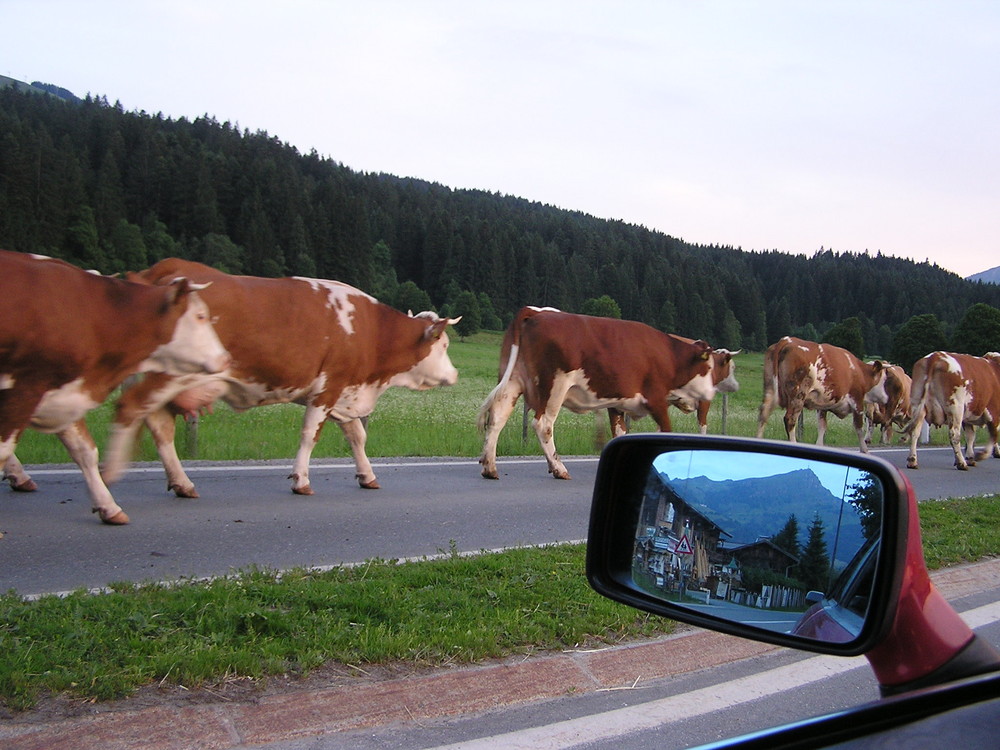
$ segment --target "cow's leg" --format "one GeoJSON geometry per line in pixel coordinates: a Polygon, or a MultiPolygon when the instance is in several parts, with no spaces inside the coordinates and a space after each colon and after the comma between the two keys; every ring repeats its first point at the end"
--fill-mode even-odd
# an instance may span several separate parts
{"type": "Polygon", "coordinates": [[[190,478],[186,475],[177,453],[175,444],[176,426],[176,419],[174,414],[165,408],[154,411],[146,417],[145,422],[153,438],[157,451],[166,474],[168,491],[173,491],[178,498],[198,498],[199,494],[190,478]]]}
{"type": "Polygon", "coordinates": [[[985,425],[988,436],[988,442],[986,446],[976,452],[976,456],[977,460],[982,460],[997,455],[998,425],[991,421],[985,425]]]}
{"type": "Polygon", "coordinates": [[[698,421],[700,434],[708,434],[708,428],[707,423],[711,402],[706,400],[699,400],[697,407],[697,419],[698,421]]]}
{"type": "Polygon", "coordinates": [[[98,466],[98,450],[87,429],[84,420],[80,420],[59,432],[58,436],[74,461],[83,473],[92,500],[92,512],[98,513],[101,520],[105,523],[115,525],[123,525],[129,523],[129,517],[114,500],[110,492],[101,477],[98,466]]]}
{"type": "Polygon", "coordinates": [[[963,423],[963,428],[965,439],[965,455],[967,466],[976,466],[977,456],[974,446],[976,434],[976,426],[967,423],[963,423]]]}
{"type": "Polygon", "coordinates": [[[869,453],[869,440],[866,440],[866,435],[863,415],[859,412],[853,412],[853,422],[855,430],[859,440],[861,452],[864,453],[869,453]]]}
{"type": "Polygon", "coordinates": [[[329,409],[311,403],[306,408],[301,432],[299,445],[292,471],[288,478],[293,480],[292,492],[301,495],[310,495],[314,494],[309,482],[309,466],[312,452],[320,437],[323,426],[329,415],[329,409]]]}
{"type": "Polygon", "coordinates": [[[914,469],[918,469],[917,450],[918,441],[921,439],[925,432],[929,432],[929,427],[925,418],[926,413],[924,409],[915,410],[912,418],[905,428],[905,437],[909,443],[909,449],[906,464],[907,468],[914,469]]]}
{"type": "Polygon", "coordinates": [[[116,414],[111,426],[101,471],[104,481],[109,484],[118,480],[132,458],[135,442],[144,419],[180,391],[176,379],[161,373],[146,374],[142,381],[130,387],[124,389],[116,405],[116,414]]]}
{"type": "Polygon", "coordinates": [[[356,477],[361,487],[367,489],[379,489],[380,487],[364,448],[367,436],[365,427],[361,419],[355,419],[338,423],[351,448],[356,468],[356,477]]]}
{"type": "Polygon", "coordinates": [[[802,405],[792,401],[786,409],[783,420],[787,439],[792,442],[797,442],[797,425],[799,417],[802,412],[802,405]]]}
{"type": "Polygon", "coordinates": [[[481,409],[479,417],[479,424],[485,433],[483,449],[479,461],[483,468],[481,472],[482,476],[489,479],[499,479],[496,463],[496,453],[498,438],[513,411],[516,404],[522,393],[520,387],[512,380],[504,388],[499,388],[492,393],[481,409]]]}
{"type": "Polygon", "coordinates": [[[957,469],[962,470],[967,470],[968,466],[963,455],[960,439],[961,427],[961,420],[949,420],[948,426],[949,438],[949,442],[953,450],[955,458],[954,464],[957,469]]]}
{"type": "Polygon", "coordinates": [[[532,422],[548,465],[548,469],[554,478],[567,480],[572,479],[557,452],[554,440],[554,425],[557,417],[569,388],[569,384],[563,386],[557,382],[553,385],[553,389],[543,409],[535,410],[535,417],[532,422]]]}
{"type": "Polygon", "coordinates": [[[10,483],[12,490],[20,492],[29,492],[37,490],[37,485],[31,478],[15,455],[12,452],[3,465],[3,470],[2,475],[4,480],[10,483]]]}
{"type": "Polygon", "coordinates": [[[827,420],[827,414],[825,411],[817,410],[818,430],[818,434],[816,444],[821,446],[825,444],[825,435],[828,427],[827,420]]]}
{"type": "Polygon", "coordinates": [[[612,438],[627,434],[628,430],[625,415],[622,411],[612,408],[607,408],[612,438]]]}

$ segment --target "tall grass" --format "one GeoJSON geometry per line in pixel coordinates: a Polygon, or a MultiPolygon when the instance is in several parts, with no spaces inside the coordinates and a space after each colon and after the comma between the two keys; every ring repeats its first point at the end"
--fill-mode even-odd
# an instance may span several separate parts
{"type": "MultiPolygon", "coordinates": [[[[461,376],[455,386],[416,393],[399,388],[390,389],[381,398],[369,422],[368,454],[373,457],[400,456],[479,456],[483,439],[476,430],[477,410],[496,383],[501,334],[487,331],[463,341],[454,336],[449,352],[461,376]]],[[[297,449],[303,408],[292,404],[259,407],[239,414],[220,403],[214,413],[201,418],[196,428],[178,426],[178,449],[182,457],[215,460],[245,460],[293,457],[297,449]]],[[[736,373],[741,386],[739,392],[716,398],[709,416],[709,431],[734,435],[751,436],[756,435],[757,415],[762,396],[762,353],[743,353],[736,358],[736,373]]],[[[610,435],[604,412],[579,415],[563,410],[555,426],[555,442],[562,455],[595,455],[610,435]]],[[[498,455],[537,455],[541,452],[532,428],[525,422],[522,409],[517,407],[498,442],[498,455]]],[[[23,463],[67,462],[68,456],[59,442],[52,436],[27,431],[17,449],[23,463]]],[[[350,456],[347,444],[335,425],[329,423],[313,455],[318,458],[350,456]]],[[[858,443],[850,420],[830,417],[826,444],[849,447],[858,443]]],[[[100,447],[106,443],[107,425],[112,413],[111,400],[88,416],[88,424],[100,447]]],[[[698,427],[695,416],[671,410],[674,431],[696,432],[698,427]]],[[[764,437],[785,439],[781,410],[776,410],[767,424],[764,437]]],[[[156,455],[148,435],[144,434],[135,457],[139,460],[155,460],[156,455]]],[[[815,414],[805,417],[804,441],[815,442],[817,433],[815,414]]],[[[648,417],[633,424],[633,431],[656,431],[656,424],[648,417]]],[[[943,430],[935,431],[935,443],[944,441],[943,430]]]]}

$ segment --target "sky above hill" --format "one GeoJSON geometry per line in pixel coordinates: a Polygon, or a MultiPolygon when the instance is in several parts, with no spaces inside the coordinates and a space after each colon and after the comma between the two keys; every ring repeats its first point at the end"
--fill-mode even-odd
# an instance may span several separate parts
{"type": "Polygon", "coordinates": [[[1000,264],[1000,2],[903,0],[651,0],[647,2],[410,0],[240,0],[0,0],[0,75],[59,85],[80,96],[101,94],[125,109],[192,119],[207,114],[333,159],[359,172],[383,172],[505,194],[653,228],[690,242],[813,255],[818,249],[885,254],[935,263],[964,277],[1000,264]]]}

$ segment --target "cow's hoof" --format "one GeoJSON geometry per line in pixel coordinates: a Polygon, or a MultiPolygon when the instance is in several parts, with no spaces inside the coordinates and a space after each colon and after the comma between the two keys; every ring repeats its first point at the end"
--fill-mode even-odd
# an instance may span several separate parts
{"type": "Polygon", "coordinates": [[[306,485],[302,487],[293,487],[292,490],[294,494],[308,496],[315,494],[310,485],[306,485]]]}
{"type": "Polygon", "coordinates": [[[123,510],[119,510],[119,512],[107,517],[102,510],[99,514],[103,523],[109,525],[124,525],[129,524],[130,520],[127,514],[123,510]]]}
{"type": "Polygon", "coordinates": [[[11,476],[10,481],[12,490],[18,492],[32,492],[37,490],[38,488],[37,484],[32,479],[28,479],[19,484],[15,484],[14,480],[11,476]]]}
{"type": "MultiPolygon", "coordinates": [[[[967,471],[970,465],[966,464],[960,464],[956,462],[955,466],[957,470],[963,471],[967,471]]],[[[974,461],[973,464],[971,465],[974,465],[974,461]]]]}
{"type": "Polygon", "coordinates": [[[557,479],[564,480],[570,480],[571,476],[568,471],[562,470],[564,471],[552,471],[553,477],[557,479]]]}
{"type": "Polygon", "coordinates": [[[915,470],[919,469],[919,467],[916,461],[912,460],[914,461],[908,460],[906,464],[906,468],[915,470]]]}
{"type": "Polygon", "coordinates": [[[359,486],[362,488],[376,490],[381,488],[376,478],[374,478],[368,482],[364,481],[362,477],[358,477],[359,486]]]}
{"type": "Polygon", "coordinates": [[[168,491],[173,491],[177,498],[182,498],[195,499],[201,497],[193,485],[187,487],[183,487],[177,484],[169,486],[168,491]]]}
{"type": "Polygon", "coordinates": [[[481,474],[484,478],[492,480],[499,480],[498,472],[494,470],[492,471],[484,469],[481,474]]]}

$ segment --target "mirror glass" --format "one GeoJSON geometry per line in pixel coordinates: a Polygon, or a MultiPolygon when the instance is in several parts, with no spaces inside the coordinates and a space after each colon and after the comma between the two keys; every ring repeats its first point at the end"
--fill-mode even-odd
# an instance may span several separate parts
{"type": "Polygon", "coordinates": [[[653,460],[644,488],[636,533],[632,572],[634,585],[656,598],[732,621],[827,642],[847,643],[861,634],[879,552],[884,492],[879,477],[861,469],[818,460],[750,452],[684,449],[662,453],[653,460]]]}

